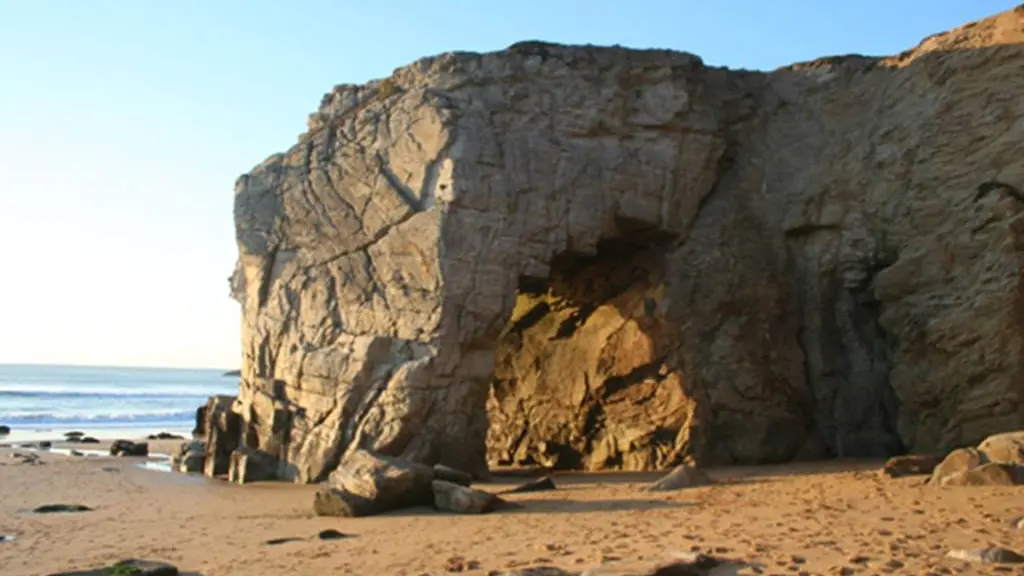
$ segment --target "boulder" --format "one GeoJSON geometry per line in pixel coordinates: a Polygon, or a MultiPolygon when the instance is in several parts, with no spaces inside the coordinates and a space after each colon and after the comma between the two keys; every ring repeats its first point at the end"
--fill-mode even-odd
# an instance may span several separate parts
{"type": "Polygon", "coordinates": [[[432,485],[434,506],[439,510],[461,514],[480,514],[492,511],[498,507],[504,501],[496,495],[483,491],[443,480],[433,480],[432,485]]]}
{"type": "Polygon", "coordinates": [[[268,481],[277,479],[278,473],[278,463],[276,459],[269,455],[258,450],[246,447],[242,447],[233,451],[231,455],[228,476],[230,482],[241,484],[258,481],[268,481]]]}
{"type": "Polygon", "coordinates": [[[48,576],[116,576],[120,575],[129,576],[179,576],[179,571],[175,566],[166,563],[142,560],[130,559],[100,568],[78,571],[54,573],[48,576]]]}
{"type": "Polygon", "coordinates": [[[149,455],[149,447],[147,442],[136,442],[128,440],[116,440],[110,445],[109,452],[111,456],[145,457],[149,455]]]}
{"type": "Polygon", "coordinates": [[[987,462],[986,456],[975,448],[961,448],[952,451],[935,467],[929,480],[930,483],[941,485],[944,478],[969,471],[987,462]]]}
{"type": "Polygon", "coordinates": [[[1004,73],[1024,52],[1019,36],[1024,11],[1010,10],[978,24],[938,34],[896,57],[831,57],[759,73],[706,66],[698,56],[680,52],[524,42],[487,54],[457,52],[423,58],[379,81],[334,87],[324,96],[298,140],[236,180],[233,211],[238,253],[230,293],[240,304],[243,356],[237,412],[246,423],[206,467],[225,470],[230,452],[242,444],[274,455],[298,482],[322,481],[350,450],[363,449],[425,465],[444,464],[480,478],[491,462],[579,469],[664,469],[691,460],[701,466],[784,462],[795,458],[886,457],[904,453],[942,453],[1021,426],[1020,374],[1024,373],[1020,218],[1023,98],[1001,101],[995,114],[987,95],[1024,93],[1024,75],[1004,73]]]}
{"type": "Polygon", "coordinates": [[[9,435],[11,431],[11,427],[4,425],[0,425],[0,435],[9,435]]]}
{"type": "Polygon", "coordinates": [[[1014,431],[991,436],[982,441],[977,447],[978,451],[984,454],[988,461],[1007,464],[1024,465],[1024,431],[1014,431]]]}
{"type": "Polygon", "coordinates": [[[64,432],[64,436],[67,441],[76,441],[73,439],[79,439],[85,435],[85,433],[81,431],[69,431],[65,433],[64,432]]]}
{"type": "Polygon", "coordinates": [[[669,491],[692,487],[706,486],[715,483],[705,472],[693,466],[684,464],[677,467],[662,478],[647,488],[648,491],[669,491]]]}
{"type": "Polygon", "coordinates": [[[917,475],[930,475],[942,460],[932,455],[922,454],[909,454],[890,458],[883,464],[882,474],[894,478],[917,475]]]}
{"type": "Polygon", "coordinates": [[[438,480],[442,480],[464,486],[470,486],[473,480],[472,476],[466,472],[442,465],[435,465],[433,468],[434,478],[438,480]]]}
{"type": "Polygon", "coordinates": [[[80,438],[79,443],[86,444],[99,444],[100,440],[94,437],[89,436],[85,436],[80,438]]]}
{"type": "Polygon", "coordinates": [[[1020,465],[997,463],[986,463],[977,467],[943,476],[939,480],[937,484],[947,486],[1011,486],[1024,484],[1024,465],[1020,465]]]}
{"type": "Polygon", "coordinates": [[[320,516],[343,516],[354,517],[378,514],[402,508],[429,505],[433,503],[432,485],[434,473],[430,467],[373,453],[365,450],[354,450],[343,459],[336,470],[330,474],[326,487],[316,494],[314,502],[314,512],[320,516]]]}
{"type": "Polygon", "coordinates": [[[205,463],[206,453],[205,442],[198,440],[183,442],[179,447],[178,451],[172,457],[172,469],[185,473],[203,472],[205,463]]]}

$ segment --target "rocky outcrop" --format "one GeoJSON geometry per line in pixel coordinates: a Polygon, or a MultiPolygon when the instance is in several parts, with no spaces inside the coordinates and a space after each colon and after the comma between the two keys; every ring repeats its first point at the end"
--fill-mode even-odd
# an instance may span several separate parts
{"type": "Polygon", "coordinates": [[[242,419],[235,409],[235,397],[222,395],[210,397],[206,405],[197,410],[197,424],[193,435],[201,440],[206,452],[203,461],[203,473],[209,477],[218,477],[228,474],[230,468],[232,452],[242,443],[242,419]]]}
{"type": "Polygon", "coordinates": [[[525,43],[491,54],[452,53],[424,59],[364,86],[338,86],[325,97],[295,147],[271,157],[236,182],[235,215],[239,260],[231,280],[233,296],[242,303],[244,357],[237,411],[242,421],[239,441],[280,461],[281,477],[306,482],[325,479],[345,455],[360,449],[484,475],[489,461],[571,468],[664,468],[692,460],[700,464],[944,452],[1024,425],[1024,195],[1024,100],[1014,97],[1024,89],[1024,8],[930,38],[898,57],[835,57],[764,73],[709,68],[693,54],[525,43]]]}

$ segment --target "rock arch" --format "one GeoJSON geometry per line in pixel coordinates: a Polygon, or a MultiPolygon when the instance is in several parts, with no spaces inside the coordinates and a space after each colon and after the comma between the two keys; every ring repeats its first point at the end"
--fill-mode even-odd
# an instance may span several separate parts
{"type": "Polygon", "coordinates": [[[1024,81],[998,66],[1022,58],[1020,46],[993,46],[952,53],[960,29],[893,59],[831,58],[766,74],[710,68],[688,53],[525,43],[491,54],[453,53],[418,61],[381,82],[337,87],[325,97],[296,146],[270,158],[236,182],[235,217],[239,256],[231,287],[243,310],[243,378],[235,410],[244,422],[241,442],[278,458],[280,476],[308,483],[328,474],[345,451],[357,446],[486,474],[488,458],[553,462],[572,467],[651,467],[689,456],[703,462],[746,463],[832,456],[880,456],[905,449],[930,450],[975,443],[989,434],[1024,425],[1021,295],[1020,224],[995,196],[967,212],[958,202],[979,184],[971,170],[1019,181],[1020,137],[987,138],[1024,114],[1024,104],[1004,102],[1000,114],[984,115],[968,103],[989,72],[1007,87],[1024,81]],[[599,358],[600,374],[674,394],[671,424],[633,433],[629,416],[613,416],[619,430],[584,425],[594,436],[573,439],[567,410],[550,427],[513,407],[527,388],[508,385],[523,363],[548,362],[558,346],[585,355],[602,347],[565,343],[586,306],[617,313],[631,354],[599,358]],[[604,300],[560,297],[552,288],[576,264],[598,261],[632,241],[631,263],[658,260],[663,281],[643,280],[604,300]],[[510,325],[530,316],[516,301],[550,324],[556,298],[567,327],[533,325],[519,335],[560,341],[540,356],[509,343],[510,325]],[[488,435],[488,403],[493,417],[506,429],[488,435]],[[979,322],[974,305],[984,305],[991,321],[979,322]],[[653,306],[654,324],[640,326],[653,306]]]}

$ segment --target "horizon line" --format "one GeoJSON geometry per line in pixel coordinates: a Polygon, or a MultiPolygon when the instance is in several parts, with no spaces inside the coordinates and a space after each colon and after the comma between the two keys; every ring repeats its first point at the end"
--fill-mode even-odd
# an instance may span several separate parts
{"type": "Polygon", "coordinates": [[[73,368],[119,369],[166,370],[206,370],[227,372],[239,370],[241,368],[228,368],[212,366],[166,366],[144,365],[133,365],[89,364],[69,362],[48,363],[40,362],[12,362],[0,361],[0,367],[8,366],[19,367],[50,367],[73,368]]]}

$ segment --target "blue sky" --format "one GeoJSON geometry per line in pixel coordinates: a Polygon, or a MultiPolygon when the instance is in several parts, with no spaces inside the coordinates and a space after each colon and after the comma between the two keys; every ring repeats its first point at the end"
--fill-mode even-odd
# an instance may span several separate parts
{"type": "Polygon", "coordinates": [[[4,249],[0,279],[0,362],[215,367],[235,368],[239,361],[239,309],[228,297],[227,279],[236,258],[231,214],[234,179],[266,157],[293,144],[323,94],[335,84],[388,76],[393,69],[425,55],[451,50],[495,50],[524,39],[680,49],[699,54],[710,64],[763,70],[820,56],[845,53],[890,54],[910,47],[926,36],[1015,6],[1012,0],[902,0],[845,2],[742,0],[518,0],[383,1],[319,0],[0,0],[0,242],[4,249]]]}

